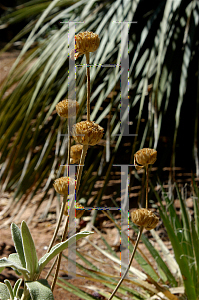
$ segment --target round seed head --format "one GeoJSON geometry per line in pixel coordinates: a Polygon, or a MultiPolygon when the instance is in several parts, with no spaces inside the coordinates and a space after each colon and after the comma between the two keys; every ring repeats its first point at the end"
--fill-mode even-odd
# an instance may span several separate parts
{"type": "Polygon", "coordinates": [[[87,145],[96,145],[101,139],[102,138],[104,129],[100,126],[92,121],[83,121],[73,125],[72,132],[72,134],[76,142],[80,144],[87,145]]]}
{"type": "Polygon", "coordinates": [[[99,46],[100,42],[99,36],[95,33],[86,31],[87,32],[81,32],[75,36],[76,43],[75,45],[75,49],[72,49],[70,53],[70,58],[73,60],[77,59],[80,56],[89,52],[93,52],[97,50],[99,46]]]}
{"type": "Polygon", "coordinates": [[[134,210],[131,214],[131,218],[133,223],[139,226],[143,226],[144,227],[148,230],[154,229],[158,223],[159,220],[157,216],[149,210],[144,208],[142,208],[140,209],[134,210]]]}
{"type": "Polygon", "coordinates": [[[70,158],[71,158],[70,162],[71,164],[75,164],[79,163],[80,160],[83,147],[83,145],[77,144],[78,145],[73,145],[70,150],[70,158]]]}
{"type": "Polygon", "coordinates": [[[84,54],[87,52],[93,52],[97,50],[99,46],[100,42],[99,36],[95,33],[86,31],[87,32],[81,32],[75,36],[76,42],[76,51],[79,53],[84,54]]]}
{"type": "Polygon", "coordinates": [[[76,116],[79,106],[78,102],[74,101],[76,100],[67,99],[60,102],[56,105],[56,110],[58,114],[60,117],[69,118],[75,116],[76,116]]]}
{"type": "Polygon", "coordinates": [[[148,148],[144,148],[138,151],[134,154],[134,164],[137,170],[138,170],[149,164],[154,164],[157,158],[157,151],[153,149],[148,148]]]}
{"type": "Polygon", "coordinates": [[[53,185],[57,193],[62,194],[60,195],[68,196],[68,194],[73,194],[75,190],[75,179],[74,179],[70,177],[62,177],[55,180],[53,185]]]}
{"type": "MultiPolygon", "coordinates": [[[[79,203],[77,202],[75,206],[76,218],[82,218],[80,217],[84,214],[85,210],[83,206],[79,203]]],[[[68,203],[66,203],[65,206],[64,211],[64,215],[68,216],[68,203]]]]}

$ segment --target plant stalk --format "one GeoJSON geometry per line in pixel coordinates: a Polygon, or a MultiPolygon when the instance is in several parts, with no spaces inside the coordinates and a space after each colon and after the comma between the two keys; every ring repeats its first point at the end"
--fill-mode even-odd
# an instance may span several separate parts
{"type": "MultiPolygon", "coordinates": [[[[55,261],[55,264],[58,258],[58,260],[57,265],[54,278],[52,284],[51,283],[51,288],[52,292],[53,292],[56,282],[58,275],[59,270],[61,262],[61,259],[62,253],[64,251],[60,252],[55,261]]],[[[69,216],[67,216],[66,222],[63,235],[62,238],[62,242],[65,241],[67,233],[69,220],[69,216]]],[[[54,268],[54,263],[53,266],[54,268]]]]}
{"type": "Polygon", "coordinates": [[[90,74],[89,59],[89,52],[88,52],[84,55],[86,55],[86,59],[87,71],[87,121],[90,121],[90,74]]]}
{"type": "MultiPolygon", "coordinates": [[[[77,194],[79,189],[84,163],[86,154],[88,149],[88,145],[83,145],[82,153],[81,155],[80,162],[77,173],[76,196],[77,194]]],[[[86,53],[87,74],[87,121],[90,121],[90,79],[89,58],[89,52],[86,53]]],[[[51,286],[52,292],[53,290],[57,279],[61,261],[61,258],[62,252],[58,255],[58,260],[56,270],[52,285],[51,286]]],[[[70,163],[70,149],[71,143],[70,136],[70,132],[69,121],[68,124],[68,167],[70,163]]],[[[65,240],[68,227],[68,222],[69,218],[67,218],[67,222],[66,223],[62,240],[63,241],[65,240]]],[[[57,259],[56,259],[51,267],[51,268],[47,275],[47,279],[50,274],[57,260],[57,259]]],[[[75,192],[70,206],[70,209],[74,206],[75,200],[75,192]]],[[[63,213],[60,212],[59,225],[60,227],[61,218],[62,220],[63,213]]],[[[49,246],[48,252],[49,252],[51,248],[54,241],[52,238],[51,245],[50,243],[51,247],[49,246]]],[[[66,200],[63,207],[63,212],[65,206],[66,200]]],[[[59,227],[55,229],[57,229],[56,236],[57,234],[59,228],[59,227]]],[[[56,237],[53,236],[55,240],[56,237]]],[[[67,170],[67,174],[69,173],[67,170]]]]}
{"type": "MultiPolygon", "coordinates": [[[[53,237],[48,248],[47,253],[50,251],[54,243],[60,226],[63,215],[64,210],[67,199],[67,198],[68,197],[64,196],[59,217],[56,228],[54,232],[53,237]]],[[[69,178],[69,172],[70,156],[71,141],[70,132],[70,121],[68,118],[68,149],[67,166],[67,175],[69,178]]]]}
{"type": "Polygon", "coordinates": [[[52,238],[48,248],[47,252],[48,254],[53,246],[53,244],[55,240],[60,226],[64,210],[66,202],[67,202],[67,196],[64,196],[61,207],[59,218],[57,223],[56,228],[55,230],[52,238]]]}
{"type": "Polygon", "coordinates": [[[148,209],[148,182],[149,178],[148,173],[148,163],[146,166],[146,209],[148,209]]]}
{"type": "Polygon", "coordinates": [[[117,285],[115,289],[108,300],[111,300],[119,288],[122,283],[128,272],[134,257],[139,243],[144,227],[142,227],[144,226],[140,227],[140,230],[138,235],[137,238],[134,248],[134,249],[131,256],[128,266],[125,272],[120,280],[117,285]]]}

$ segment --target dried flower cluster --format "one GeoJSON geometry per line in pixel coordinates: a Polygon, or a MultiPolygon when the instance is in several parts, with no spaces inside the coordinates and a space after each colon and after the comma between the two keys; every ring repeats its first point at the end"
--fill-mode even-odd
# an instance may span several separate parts
{"type": "Polygon", "coordinates": [[[137,170],[138,170],[149,164],[154,164],[157,158],[157,151],[153,149],[148,148],[144,148],[138,151],[134,154],[134,164],[137,170]]]}
{"type": "Polygon", "coordinates": [[[92,121],[83,121],[74,125],[72,129],[72,133],[74,138],[76,142],[85,145],[96,145],[101,139],[102,138],[104,129],[100,126],[92,121]]]}
{"type": "Polygon", "coordinates": [[[73,145],[70,150],[70,159],[71,157],[70,162],[72,164],[78,164],[80,160],[83,147],[83,145],[77,144],[78,145],[73,145]]]}
{"type": "Polygon", "coordinates": [[[62,177],[55,180],[53,185],[57,193],[58,193],[64,196],[68,196],[68,194],[73,194],[75,190],[75,179],[74,179],[70,177],[62,177]]]}
{"type": "Polygon", "coordinates": [[[90,52],[94,52],[98,49],[100,42],[99,36],[95,33],[86,31],[87,32],[81,32],[75,36],[76,43],[75,45],[75,49],[72,50],[70,54],[70,58],[73,60],[77,59],[78,57],[82,55],[90,52]]]}
{"type": "Polygon", "coordinates": [[[134,210],[131,214],[131,218],[133,223],[139,226],[143,226],[145,229],[150,230],[155,228],[158,223],[159,220],[157,216],[149,210],[144,208],[142,208],[140,209],[134,210]]]}
{"type": "Polygon", "coordinates": [[[79,108],[79,105],[77,101],[69,99],[67,99],[60,102],[56,105],[56,110],[58,114],[60,117],[69,118],[75,116],[76,116],[77,112],[79,108]]]}

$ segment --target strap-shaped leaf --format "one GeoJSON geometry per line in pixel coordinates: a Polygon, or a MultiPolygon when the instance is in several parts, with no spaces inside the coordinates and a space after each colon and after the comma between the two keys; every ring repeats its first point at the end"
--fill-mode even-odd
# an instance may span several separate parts
{"type": "Polygon", "coordinates": [[[3,268],[10,267],[16,269],[26,277],[26,274],[30,273],[29,272],[28,270],[22,267],[20,267],[22,266],[14,262],[9,260],[5,257],[1,259],[0,260],[0,269],[5,269],[3,268]]]}
{"type": "Polygon", "coordinates": [[[21,227],[21,231],[23,243],[24,253],[25,254],[26,266],[27,270],[29,270],[31,278],[34,274],[38,273],[38,260],[35,247],[34,242],[32,238],[31,234],[27,225],[25,221],[22,221],[21,227]]]}
{"type": "Polygon", "coordinates": [[[26,281],[26,286],[28,287],[31,297],[32,300],[54,300],[53,294],[48,283],[46,279],[41,279],[37,281],[27,282],[26,281]]]}
{"type": "Polygon", "coordinates": [[[10,297],[9,291],[6,285],[2,283],[0,283],[0,299],[3,300],[8,300],[10,297]]]}
{"type": "Polygon", "coordinates": [[[45,266],[46,266],[48,262],[54,258],[55,256],[68,247],[68,243],[72,244],[76,241],[77,241],[81,238],[85,237],[93,233],[93,232],[84,231],[79,233],[78,233],[74,235],[67,240],[63,242],[59,243],[53,247],[52,248],[50,252],[45,254],[39,261],[39,272],[41,272],[45,266]]]}
{"type": "Polygon", "coordinates": [[[21,232],[18,226],[14,223],[13,224],[12,222],[11,227],[12,238],[14,242],[15,248],[19,256],[19,258],[21,262],[22,267],[26,268],[26,263],[24,253],[22,239],[21,232]]]}
{"type": "Polygon", "coordinates": [[[18,293],[20,286],[22,282],[22,279],[21,278],[17,280],[14,286],[13,291],[15,297],[18,297],[18,293]]]}

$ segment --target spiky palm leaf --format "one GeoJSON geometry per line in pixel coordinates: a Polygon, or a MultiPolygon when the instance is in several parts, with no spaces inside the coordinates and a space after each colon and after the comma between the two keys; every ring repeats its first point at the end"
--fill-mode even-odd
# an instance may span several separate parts
{"type": "MultiPolygon", "coordinates": [[[[15,191],[14,198],[29,197],[29,201],[42,186],[46,192],[45,197],[52,184],[52,179],[60,164],[66,164],[67,143],[66,138],[59,135],[66,133],[67,123],[62,123],[54,111],[56,104],[68,95],[68,23],[65,24],[51,34],[50,28],[56,23],[69,21],[84,22],[76,26],[76,32],[87,30],[95,32],[99,34],[101,41],[99,49],[91,58],[90,64],[115,64],[120,62],[121,25],[113,21],[137,21],[137,24],[129,24],[129,88],[130,120],[134,122],[129,132],[138,134],[135,138],[131,138],[132,147],[131,164],[134,151],[145,146],[157,148],[160,136],[165,134],[169,139],[170,151],[166,148],[166,155],[174,158],[176,147],[181,141],[178,136],[182,136],[185,124],[191,133],[187,138],[190,147],[185,149],[193,161],[192,150],[194,150],[196,166],[197,160],[198,142],[197,138],[198,128],[198,113],[199,109],[197,91],[198,66],[197,55],[199,38],[197,34],[199,27],[199,3],[195,1],[161,1],[157,2],[120,0],[103,2],[82,0],[54,15],[55,7],[63,1],[53,0],[40,17],[27,40],[19,56],[2,86],[1,95],[0,112],[1,124],[0,128],[1,176],[3,190],[10,189],[15,191]],[[193,108],[195,120],[191,116],[188,123],[185,112],[191,102],[193,108]],[[153,93],[146,97],[148,84],[153,84],[153,93]],[[7,94],[8,89],[17,83],[12,93],[7,94]],[[192,90],[192,96],[190,101],[188,93],[192,90]],[[36,46],[31,47],[36,41],[36,46]]],[[[95,170],[103,174],[105,169],[109,174],[115,156],[122,139],[114,135],[120,132],[119,114],[120,106],[120,68],[105,68],[97,67],[91,69],[92,92],[91,103],[94,106],[90,118],[110,130],[111,138],[107,133],[105,137],[109,143],[116,143],[112,151],[108,169],[105,162],[99,168],[101,156],[104,150],[99,146],[97,159],[91,164],[87,159],[85,167],[91,166],[86,174],[87,178],[95,170]],[[116,91],[109,103],[105,102],[112,91],[116,91]],[[109,123],[105,120],[109,115],[109,123]]],[[[79,121],[85,110],[86,91],[84,67],[78,68],[76,84],[77,88],[77,99],[80,105],[79,121]]],[[[90,190],[96,180],[94,176],[89,185],[85,182],[84,190],[90,190]]],[[[92,159],[96,152],[93,147],[89,155],[92,159]]]]}

